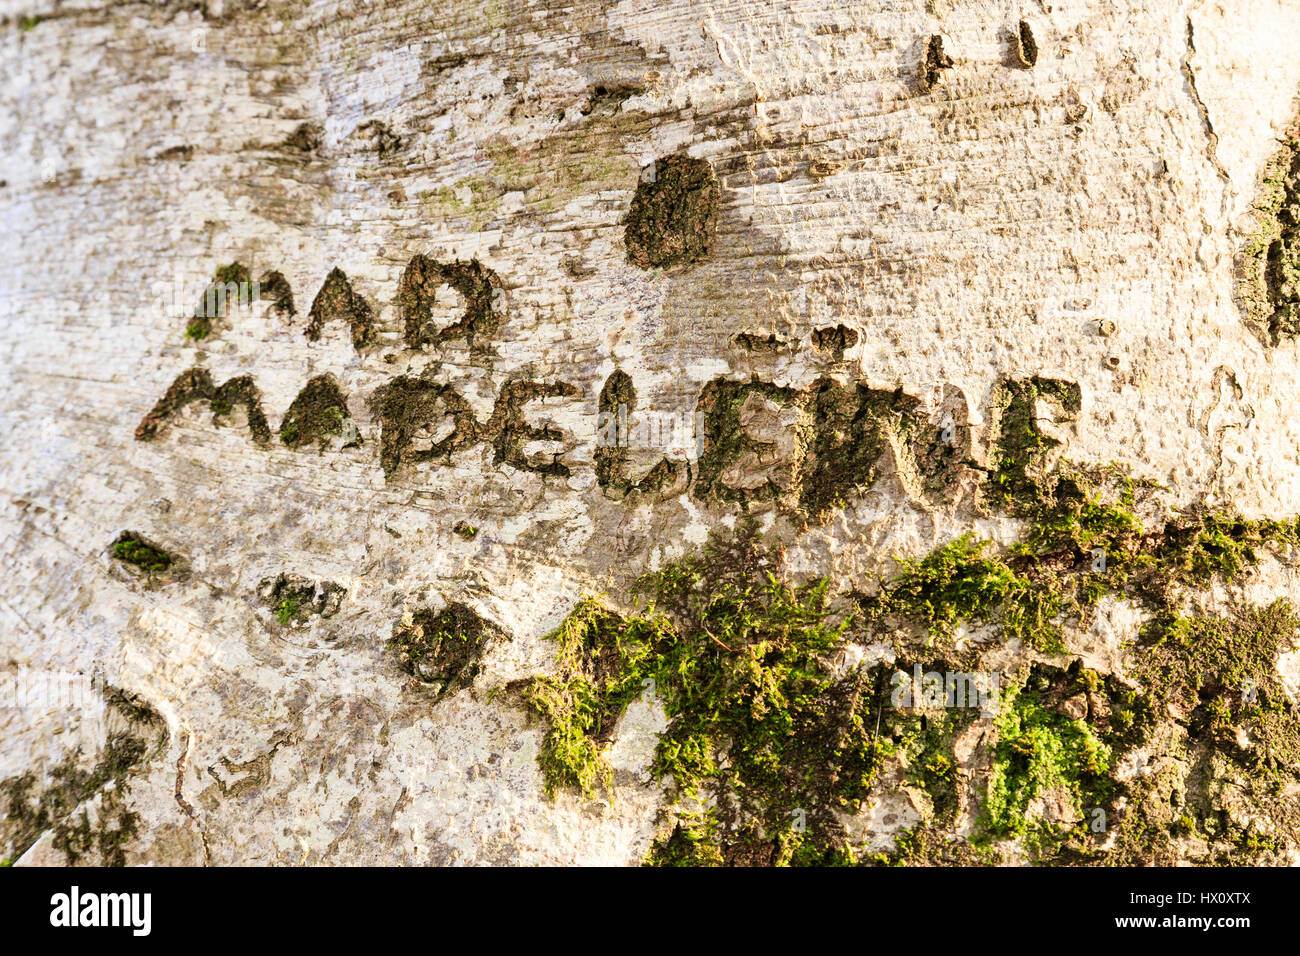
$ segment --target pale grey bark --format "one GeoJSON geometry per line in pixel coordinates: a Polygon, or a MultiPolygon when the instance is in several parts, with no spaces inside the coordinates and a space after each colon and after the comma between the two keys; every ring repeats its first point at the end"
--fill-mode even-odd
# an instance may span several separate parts
{"type": "MultiPolygon", "coordinates": [[[[44,674],[99,677],[158,713],[158,748],[134,774],[126,804],[140,819],[127,862],[636,862],[654,837],[662,791],[646,772],[663,711],[651,698],[633,705],[613,741],[617,799],[545,798],[534,759],[542,731],[490,692],[553,666],[541,639],[585,593],[622,593],[634,575],[689,552],[736,510],[677,488],[609,496],[595,480],[599,392],[616,368],[632,376],[642,414],[689,432],[702,389],[717,377],[803,388],[823,374],[919,396],[938,427],[951,411],[978,429],[1000,378],[1042,375],[1080,384],[1082,413],[1058,428],[1072,460],[1125,465],[1169,487],[1175,503],[1222,503],[1251,515],[1295,515],[1300,474],[1296,344],[1263,344],[1242,319],[1232,283],[1264,167],[1296,113],[1300,6],[1280,0],[1236,0],[1228,5],[1082,0],[1065,4],[744,2],[683,0],[325,3],[6,3],[0,38],[0,222],[0,426],[4,429],[0,667],[16,683],[44,674]],[[396,378],[421,374],[453,387],[478,422],[489,423],[509,380],[568,383],[568,393],[524,404],[525,421],[559,428],[562,440],[521,444],[526,468],[499,461],[491,440],[384,474],[375,396],[396,378]],[[720,185],[716,234],[707,255],[691,265],[644,269],[628,261],[622,221],[646,167],[678,151],[711,164],[720,185]],[[384,643],[405,614],[462,601],[504,629],[471,689],[437,700],[399,671],[384,643]],[[441,263],[476,260],[493,273],[494,334],[404,348],[398,284],[415,254],[441,263]],[[249,375],[260,391],[272,440],[255,443],[237,403],[223,426],[199,402],[141,442],[135,430],[180,373],[198,365],[219,385],[249,375]],[[288,281],[295,313],[267,298],[229,308],[202,341],[185,339],[186,318],[218,268],[235,262],[288,281]],[[281,418],[310,378],[331,375],[361,440],[289,447],[280,440],[281,418]],[[337,613],[285,626],[263,592],[281,573],[345,588],[337,613]],[[340,311],[306,337],[312,301],[336,267],[373,315],[373,338],[358,350],[340,311]],[[170,582],[144,580],[112,559],[111,544],[126,530],[184,558],[170,582]],[[917,87],[927,41],[937,33],[953,63],[927,93],[917,87]],[[1017,64],[1009,31],[1029,21],[1039,50],[1032,69],[1017,64]],[[843,352],[813,347],[814,331],[843,324],[857,336],[843,352]]],[[[1013,525],[972,516],[968,500],[918,501],[901,479],[882,482],[826,524],[792,536],[791,568],[851,586],[972,528],[1009,542],[1013,525]]],[[[84,687],[67,707],[47,696],[0,707],[0,779],[59,764],[82,734],[88,754],[125,718],[113,710],[99,728],[84,687]]],[[[1111,668],[1141,619],[1118,605],[1071,645],[1093,666],[1111,668]]],[[[920,813],[902,791],[885,794],[853,826],[875,848],[920,813]]],[[[729,483],[782,478],[780,413],[754,408],[754,430],[770,429],[776,459],[741,463],[729,483]]],[[[1271,563],[1250,586],[1261,595],[1300,595],[1293,568],[1271,563]]],[[[428,321],[442,329],[461,318],[467,297],[442,289],[428,321]]],[[[631,457],[635,481],[668,453],[661,435],[631,457]]],[[[47,831],[25,859],[61,859],[47,831]]]]}

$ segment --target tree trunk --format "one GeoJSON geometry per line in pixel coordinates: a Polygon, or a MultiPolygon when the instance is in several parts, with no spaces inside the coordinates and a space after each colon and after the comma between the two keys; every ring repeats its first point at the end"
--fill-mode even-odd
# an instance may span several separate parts
{"type": "Polygon", "coordinates": [[[1281,0],[1206,3],[694,2],[110,2],[43,0],[4,21],[0,412],[5,433],[0,669],[0,859],[124,863],[558,863],[871,861],[1296,862],[1300,854],[1300,664],[1287,598],[1298,598],[1300,159],[1296,141],[1300,6],[1281,0]],[[633,663],[638,577],[704,553],[710,535],[790,586],[826,578],[828,621],[853,620],[832,643],[791,624],[740,558],[700,557],[699,593],[723,603],[669,612],[673,638],[633,663]],[[691,805],[664,749],[703,713],[663,666],[678,650],[719,682],[710,713],[732,715],[696,736],[716,762],[691,805]],[[997,706],[953,704],[952,674],[993,680],[997,706]],[[601,701],[587,724],[568,713],[581,686],[601,701]],[[807,678],[824,703],[804,714],[792,689],[807,678]],[[778,797],[793,767],[822,783],[778,797]],[[926,700],[926,673],[939,675],[947,700],[926,700]],[[752,515],[765,543],[739,545],[752,515]]]}

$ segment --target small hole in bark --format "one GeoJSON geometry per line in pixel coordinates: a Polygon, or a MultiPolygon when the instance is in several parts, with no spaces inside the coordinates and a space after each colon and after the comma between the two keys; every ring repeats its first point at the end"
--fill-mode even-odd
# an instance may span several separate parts
{"type": "Polygon", "coordinates": [[[1034,67],[1038,57],[1038,48],[1030,26],[1026,21],[1020,20],[1017,29],[1012,35],[1012,55],[1015,65],[1026,69],[1034,67]]]}
{"type": "Polygon", "coordinates": [[[940,78],[940,71],[951,68],[954,64],[954,60],[943,51],[943,38],[939,35],[932,35],[927,42],[926,49],[921,65],[918,81],[918,85],[921,92],[928,92],[936,86],[940,78]]]}

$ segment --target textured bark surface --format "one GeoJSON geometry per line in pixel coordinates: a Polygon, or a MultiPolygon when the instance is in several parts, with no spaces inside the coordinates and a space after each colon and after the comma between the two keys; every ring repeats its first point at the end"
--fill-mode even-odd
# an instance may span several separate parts
{"type": "MultiPolygon", "coordinates": [[[[632,579],[690,553],[747,509],[785,543],[788,574],[828,577],[837,602],[969,530],[1010,545],[1020,525],[975,500],[998,383],[1040,377],[1078,385],[1078,414],[1038,413],[1070,462],[1121,466],[1166,488],[1171,507],[1216,506],[1256,518],[1300,513],[1300,346],[1261,333],[1240,283],[1269,167],[1298,114],[1300,6],[1280,0],[1221,3],[769,2],[689,0],[425,2],[5,3],[0,39],[0,424],[4,431],[0,616],[0,781],[28,780],[27,796],[0,807],[0,856],[137,863],[637,863],[664,831],[665,785],[648,770],[666,711],[649,692],[631,704],[608,738],[613,795],[547,794],[537,760],[543,733],[509,689],[556,666],[548,635],[587,594],[626,608],[632,579]],[[807,515],[800,477],[842,459],[838,445],[804,460],[790,398],[823,378],[908,397],[910,415],[971,442],[972,467],[935,485],[898,448],[875,450],[873,480],[807,515]],[[729,427],[745,440],[723,461],[718,433],[695,449],[697,417],[732,383],[759,381],[729,427]],[[431,636],[447,608],[472,617],[474,662],[431,636]],[[600,439],[620,403],[638,440],[613,455],[600,439]],[[202,330],[189,321],[214,282],[228,294],[202,330]],[[63,787],[34,821],[15,810],[63,787]]],[[[1066,635],[1067,657],[1118,675],[1144,615],[1118,600],[1066,635]]],[[[903,785],[880,787],[847,826],[874,853],[929,813],[903,785]]],[[[1300,596],[1288,551],[1201,595],[1205,603],[1300,596]]],[[[1008,668],[1046,655],[1011,642],[986,658],[1008,668]]],[[[956,756],[974,794],[984,760],[968,740],[956,756]]],[[[1282,682],[1296,692],[1296,657],[1281,655],[1282,682]]],[[[869,660],[893,655],[887,641],[858,649],[869,660]]]]}

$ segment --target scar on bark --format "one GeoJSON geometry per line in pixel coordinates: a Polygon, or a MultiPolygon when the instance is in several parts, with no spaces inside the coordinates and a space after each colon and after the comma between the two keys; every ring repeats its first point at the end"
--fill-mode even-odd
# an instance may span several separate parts
{"type": "Polygon", "coordinates": [[[386,477],[391,476],[403,463],[447,459],[454,453],[484,440],[492,444],[495,464],[508,464],[518,469],[563,478],[571,473],[557,455],[549,462],[531,462],[524,447],[532,441],[561,441],[565,436],[561,430],[552,426],[531,426],[526,419],[523,406],[532,401],[552,397],[573,397],[581,393],[572,383],[517,380],[504,384],[488,421],[480,424],[468,402],[452,386],[404,376],[396,378],[378,391],[371,404],[380,423],[380,461],[386,477]],[[438,427],[450,423],[450,432],[438,427]]]}
{"type": "Polygon", "coordinates": [[[1020,20],[1016,30],[1011,33],[1011,52],[1014,65],[1026,69],[1032,68],[1036,63],[1038,56],[1038,47],[1029,24],[1024,20],[1020,20]]]}
{"type": "Polygon", "coordinates": [[[570,383],[515,380],[505,384],[502,388],[487,427],[494,450],[494,464],[506,463],[518,469],[558,477],[568,477],[571,471],[556,454],[550,462],[539,463],[530,460],[523,449],[526,444],[533,441],[562,441],[565,436],[561,429],[548,425],[539,427],[528,424],[524,414],[524,405],[533,401],[553,397],[572,397],[580,394],[580,390],[570,383]]]}
{"type": "Polygon", "coordinates": [[[496,273],[476,260],[441,263],[422,255],[416,255],[410,260],[400,280],[398,295],[399,310],[404,324],[404,339],[408,347],[415,348],[427,343],[440,343],[464,337],[471,348],[482,348],[486,340],[495,335],[500,323],[499,313],[503,296],[502,284],[496,273]],[[440,329],[429,328],[438,288],[444,285],[454,290],[465,300],[465,310],[457,322],[440,329]]]}
{"type": "Polygon", "coordinates": [[[111,553],[114,558],[139,569],[148,575],[169,571],[176,559],[172,555],[134,531],[125,530],[111,544],[111,553]]]}
{"type": "Polygon", "coordinates": [[[631,377],[621,370],[615,370],[604,383],[598,399],[597,446],[595,453],[595,470],[598,484],[610,498],[622,498],[633,492],[659,494],[678,486],[686,473],[686,463],[664,457],[636,482],[631,477],[631,419],[637,404],[636,392],[631,377]]]}
{"type": "Polygon", "coordinates": [[[396,652],[399,669],[423,683],[438,685],[438,699],[472,684],[475,677],[481,672],[483,656],[492,642],[510,639],[505,631],[463,603],[453,602],[439,612],[425,609],[414,612],[409,623],[401,622],[396,623],[387,647],[396,652]]]}
{"type": "Polygon", "coordinates": [[[816,328],[812,334],[812,345],[816,350],[830,353],[834,361],[842,361],[845,351],[855,346],[860,338],[857,331],[842,324],[816,328]]]}
{"type": "Polygon", "coordinates": [[[338,612],[348,591],[342,585],[326,580],[315,580],[290,572],[282,572],[275,577],[263,579],[259,585],[259,593],[264,605],[270,609],[281,625],[301,624],[312,617],[329,618],[338,612]]]}
{"type": "Polygon", "coordinates": [[[918,79],[918,86],[921,92],[928,92],[936,86],[940,78],[940,71],[948,69],[954,66],[954,60],[944,52],[942,36],[936,34],[929,37],[921,64],[918,79]]]}
{"type": "Polygon", "coordinates": [[[380,422],[380,463],[386,477],[391,476],[404,461],[412,463],[450,457],[454,452],[480,441],[482,431],[469,403],[449,385],[438,384],[402,376],[392,380],[377,393],[373,401],[374,410],[380,422]],[[450,419],[452,430],[435,441],[440,423],[450,419]],[[427,443],[428,447],[416,447],[427,443]]]}
{"type": "Polygon", "coordinates": [[[716,173],[707,161],[680,154],[673,154],[659,159],[646,169],[637,187],[624,222],[625,234],[624,238],[628,261],[643,269],[692,265],[711,254],[716,234],[721,192],[716,173]]]}
{"type": "Polygon", "coordinates": [[[303,122],[283,141],[282,146],[286,149],[305,154],[315,153],[320,149],[323,139],[323,128],[319,123],[303,122]]]}
{"type": "Polygon", "coordinates": [[[628,452],[628,420],[636,405],[636,393],[631,377],[621,370],[615,370],[604,383],[598,398],[598,440],[595,452],[595,473],[600,487],[624,495],[630,487],[630,464],[628,452]]]}
{"type": "Polygon", "coordinates": [[[282,419],[279,436],[283,444],[294,449],[314,443],[323,447],[331,436],[344,436],[346,431],[351,431],[349,444],[361,444],[349,413],[346,398],[334,377],[326,373],[312,378],[300,392],[282,419]]]}
{"type": "Polygon", "coordinates": [[[350,327],[353,346],[358,350],[369,344],[373,337],[373,313],[362,297],[355,292],[346,274],[336,266],[331,271],[313,301],[309,314],[309,320],[305,333],[309,340],[318,342],[325,323],[338,320],[346,322],[350,327]]]}
{"type": "Polygon", "coordinates": [[[765,334],[754,332],[742,332],[733,338],[734,344],[747,351],[756,352],[774,352],[779,351],[787,347],[787,343],[784,338],[774,333],[765,334]]]}
{"type": "MultiPolygon", "coordinates": [[[[951,501],[970,473],[971,436],[964,414],[953,414],[950,420],[936,427],[922,400],[899,389],[875,389],[861,383],[844,383],[826,375],[801,391],[752,378],[749,382],[715,378],[701,392],[696,408],[704,417],[703,447],[697,466],[699,477],[690,492],[697,498],[736,501],[746,506],[762,500],[773,500],[812,521],[821,522],[887,475],[895,476],[911,499],[933,503],[951,501]],[[784,452],[759,413],[763,407],[796,413],[788,418],[778,412],[767,419],[781,424],[791,440],[784,452]],[[758,481],[734,482],[736,467],[747,467],[758,481]]],[[[964,407],[964,399],[956,389],[948,399],[955,408],[964,407]]]]}
{"type": "Polygon", "coordinates": [[[292,291],[288,281],[280,271],[267,271],[260,280],[260,297],[271,301],[271,310],[284,317],[292,317],[297,314],[292,291]]]}
{"type": "Polygon", "coordinates": [[[185,339],[196,341],[206,339],[213,331],[213,320],[228,317],[230,303],[247,305],[260,297],[259,285],[250,281],[250,273],[246,266],[238,261],[216,268],[214,276],[199,299],[186,326],[185,339]]]}
{"type": "Polygon", "coordinates": [[[624,101],[632,97],[646,93],[644,86],[622,83],[610,83],[591,87],[587,104],[581,110],[582,115],[611,116],[618,113],[624,101]]]}
{"type": "Polygon", "coordinates": [[[406,146],[406,140],[394,131],[385,122],[378,120],[370,120],[357,127],[357,134],[369,140],[372,147],[383,161],[389,160],[406,146]]]}
{"type": "Polygon", "coordinates": [[[246,407],[250,433],[255,441],[260,443],[270,441],[271,433],[262,407],[260,391],[251,376],[245,375],[229,379],[220,386],[215,386],[210,372],[205,368],[197,367],[184,372],[176,378],[164,395],[141,421],[135,432],[135,440],[149,441],[156,437],[163,424],[184,407],[196,401],[207,401],[211,407],[214,423],[220,424],[223,418],[229,415],[235,405],[246,407]]]}

